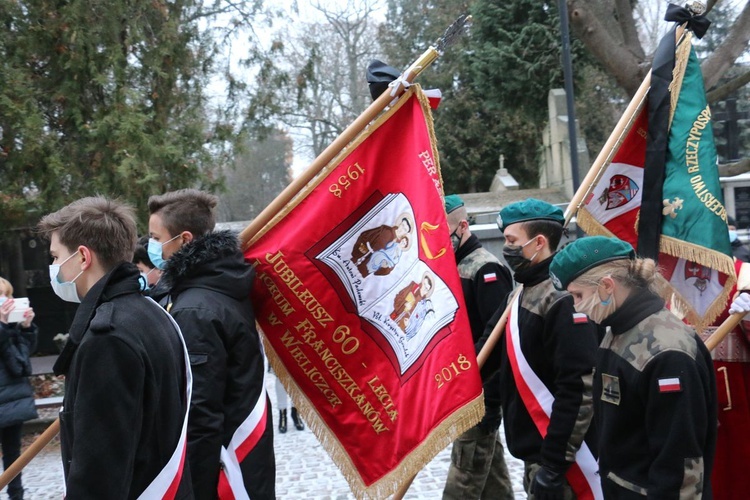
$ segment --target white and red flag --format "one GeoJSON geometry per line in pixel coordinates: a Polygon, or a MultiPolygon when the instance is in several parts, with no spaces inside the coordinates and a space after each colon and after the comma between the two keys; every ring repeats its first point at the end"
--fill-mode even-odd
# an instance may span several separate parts
{"type": "Polygon", "coordinates": [[[655,258],[670,287],[672,308],[699,330],[711,324],[726,307],[729,292],[736,280],[727,230],[727,217],[719,181],[710,110],[706,100],[700,66],[691,45],[691,33],[686,33],[677,46],[674,30],[665,36],[655,54],[647,105],[642,107],[611,161],[588,194],[577,214],[578,225],[587,233],[615,236],[632,244],[640,256],[655,258]]]}
{"type": "Polygon", "coordinates": [[[478,423],[484,413],[482,389],[443,204],[443,191],[428,99],[416,84],[349,145],[251,240],[245,256],[256,267],[257,281],[252,297],[271,363],[318,438],[343,473],[356,497],[385,498],[408,480],[463,431],[478,423]]]}

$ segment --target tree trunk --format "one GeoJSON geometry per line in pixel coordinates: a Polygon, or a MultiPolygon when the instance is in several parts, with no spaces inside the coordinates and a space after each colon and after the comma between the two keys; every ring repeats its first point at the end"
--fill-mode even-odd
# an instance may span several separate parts
{"type": "Polygon", "coordinates": [[[637,40],[630,40],[635,46],[629,46],[616,40],[610,34],[587,6],[585,1],[577,0],[568,0],[570,21],[574,31],[586,47],[603,66],[606,70],[630,96],[634,95],[639,86],[649,69],[644,60],[635,55],[643,50],[637,40]]]}
{"type": "Polygon", "coordinates": [[[733,164],[720,165],[718,168],[720,176],[725,177],[730,177],[738,175],[750,171],[750,158],[745,158],[733,164]]]}
{"type": "Polygon", "coordinates": [[[710,89],[715,86],[742,53],[745,51],[750,40],[750,2],[747,2],[742,11],[732,26],[731,30],[725,39],[721,44],[701,65],[706,89],[710,89]]]}

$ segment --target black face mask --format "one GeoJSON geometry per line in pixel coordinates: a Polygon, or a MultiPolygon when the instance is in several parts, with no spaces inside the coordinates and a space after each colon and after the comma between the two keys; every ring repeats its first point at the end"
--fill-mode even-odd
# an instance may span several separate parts
{"type": "Polygon", "coordinates": [[[451,241],[454,253],[457,252],[460,246],[462,237],[458,236],[457,233],[458,228],[456,228],[456,229],[450,236],[451,241]]]}
{"type": "Polygon", "coordinates": [[[523,245],[505,245],[503,249],[503,255],[510,268],[515,272],[525,269],[532,264],[532,260],[536,257],[536,252],[531,259],[527,259],[523,254],[523,248],[534,240],[532,239],[523,245]]]}

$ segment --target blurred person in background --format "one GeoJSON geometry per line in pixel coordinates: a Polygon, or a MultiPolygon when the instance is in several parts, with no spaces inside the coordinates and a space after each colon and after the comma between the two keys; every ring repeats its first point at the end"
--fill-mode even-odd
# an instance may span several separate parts
{"type": "MultiPolygon", "coordinates": [[[[37,342],[37,327],[33,324],[34,312],[32,308],[25,310],[23,321],[16,323],[9,323],[9,316],[16,306],[13,297],[13,286],[6,280],[0,277],[0,434],[2,443],[3,465],[5,470],[20,456],[22,427],[23,422],[37,417],[34,399],[34,392],[28,378],[32,373],[30,355],[35,351],[37,342]]],[[[7,490],[10,500],[23,500],[23,490],[20,472],[9,484],[7,490]]]]}

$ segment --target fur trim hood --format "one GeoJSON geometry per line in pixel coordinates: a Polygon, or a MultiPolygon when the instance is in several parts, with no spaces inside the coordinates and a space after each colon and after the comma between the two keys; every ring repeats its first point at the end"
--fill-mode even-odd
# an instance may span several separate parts
{"type": "Polygon", "coordinates": [[[232,231],[220,231],[209,233],[196,239],[185,245],[168,259],[162,278],[173,293],[178,293],[185,289],[194,287],[211,289],[237,298],[245,297],[249,294],[252,283],[253,273],[252,267],[246,263],[242,254],[237,236],[232,231]]]}

